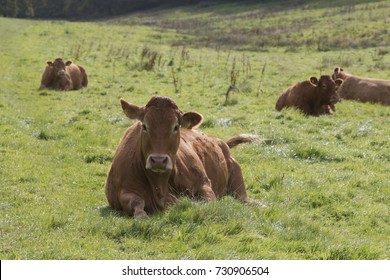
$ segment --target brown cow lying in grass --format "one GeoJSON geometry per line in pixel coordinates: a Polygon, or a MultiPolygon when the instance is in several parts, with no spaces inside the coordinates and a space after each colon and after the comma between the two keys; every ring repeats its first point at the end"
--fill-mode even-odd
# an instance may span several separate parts
{"type": "Polygon", "coordinates": [[[390,105],[390,80],[382,80],[378,79],[366,78],[355,76],[345,72],[341,67],[336,67],[332,76],[334,80],[338,78],[344,80],[342,86],[338,89],[338,93],[341,98],[359,101],[364,102],[369,102],[380,103],[384,105],[390,105]]]}
{"type": "Polygon", "coordinates": [[[300,109],[304,114],[316,116],[322,114],[330,114],[336,110],[334,105],[338,100],[338,96],[335,89],[343,82],[339,79],[333,81],[330,76],[321,76],[319,80],[315,77],[311,77],[310,80],[301,81],[290,87],[283,93],[279,97],[274,108],[279,111],[286,107],[294,107],[300,109]]]}
{"type": "Polygon", "coordinates": [[[199,113],[193,112],[183,113],[177,106],[173,100],[167,97],[157,97],[153,97],[145,106],[141,107],[131,104],[121,98],[121,105],[127,117],[137,120],[125,133],[116,151],[105,185],[105,192],[110,206],[123,211],[138,218],[147,218],[149,214],[163,210],[179,196],[183,195],[193,198],[200,198],[208,201],[217,199],[224,195],[229,194],[243,201],[257,203],[248,197],[239,163],[230,155],[230,148],[243,142],[254,141],[253,136],[242,136],[234,137],[230,143],[206,135],[192,128],[200,124],[203,118],[199,113]]]}
{"type": "Polygon", "coordinates": [[[68,60],[65,64],[61,58],[57,58],[54,62],[48,61],[46,67],[42,76],[41,82],[40,89],[50,88],[60,90],[75,90],[79,89],[88,85],[88,80],[87,75],[85,70],[82,66],[75,64],[68,60]]]}

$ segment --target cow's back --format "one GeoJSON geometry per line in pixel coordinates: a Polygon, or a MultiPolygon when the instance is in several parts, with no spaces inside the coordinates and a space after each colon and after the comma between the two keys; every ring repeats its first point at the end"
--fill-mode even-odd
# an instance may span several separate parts
{"type": "Polygon", "coordinates": [[[66,67],[66,72],[70,75],[73,85],[73,89],[80,89],[81,87],[81,72],[79,68],[76,64],[73,63],[67,66],[66,67]]]}
{"type": "Polygon", "coordinates": [[[77,90],[78,89],[82,88],[82,84],[83,78],[82,72],[77,64],[71,63],[71,64],[66,66],[66,71],[70,76],[73,85],[73,89],[77,90]]]}
{"type": "Polygon", "coordinates": [[[87,87],[88,83],[88,78],[85,68],[80,65],[77,65],[79,68],[81,75],[81,86],[83,87],[87,87]]]}
{"type": "Polygon", "coordinates": [[[191,189],[197,185],[207,184],[208,180],[211,185],[216,197],[220,197],[226,194],[228,190],[227,188],[229,175],[229,168],[230,150],[226,143],[219,139],[208,136],[198,131],[190,129],[181,129],[181,139],[179,148],[176,159],[176,166],[174,182],[178,192],[196,193],[196,189],[191,189]],[[196,181],[196,184],[192,183],[196,181]]]}
{"type": "Polygon", "coordinates": [[[312,108],[311,108],[313,87],[309,81],[303,81],[297,83],[286,90],[279,98],[276,104],[276,109],[280,111],[283,107],[295,107],[302,110],[305,114],[312,114],[312,108]]]}
{"type": "Polygon", "coordinates": [[[283,108],[288,106],[288,97],[291,91],[291,87],[286,90],[279,96],[277,101],[275,105],[275,109],[278,111],[281,111],[283,108]]]}
{"type": "Polygon", "coordinates": [[[352,76],[345,79],[343,83],[338,90],[338,94],[344,99],[354,100],[364,102],[370,102],[381,103],[386,105],[390,105],[390,81],[384,80],[357,77],[352,76]]]}
{"type": "Polygon", "coordinates": [[[49,65],[46,65],[45,69],[42,75],[40,87],[40,89],[50,88],[54,86],[53,81],[54,81],[54,77],[55,75],[53,67],[49,65]]]}

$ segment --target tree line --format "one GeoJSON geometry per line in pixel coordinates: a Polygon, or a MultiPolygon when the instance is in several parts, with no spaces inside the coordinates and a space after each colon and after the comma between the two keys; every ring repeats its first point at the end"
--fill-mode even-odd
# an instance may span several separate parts
{"type": "MultiPolygon", "coordinates": [[[[198,0],[0,0],[0,16],[7,17],[30,18],[71,18],[75,19],[80,18],[93,18],[118,15],[136,11],[162,7],[166,7],[184,5],[197,4],[201,2],[210,3],[210,2],[198,0]]],[[[229,1],[215,0],[212,2],[232,2],[232,0],[229,1]]]]}

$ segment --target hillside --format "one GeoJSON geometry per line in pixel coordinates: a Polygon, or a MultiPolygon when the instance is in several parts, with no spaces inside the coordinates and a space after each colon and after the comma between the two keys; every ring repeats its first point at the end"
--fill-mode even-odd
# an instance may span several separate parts
{"type": "Polygon", "coordinates": [[[386,1],[339,1],[335,2],[323,1],[269,1],[265,3],[237,3],[201,5],[171,9],[156,10],[151,12],[144,12],[130,17],[124,16],[111,21],[117,24],[140,24],[165,29],[171,29],[185,36],[183,40],[179,40],[174,44],[187,44],[217,48],[229,48],[254,51],[265,51],[273,47],[283,47],[290,51],[312,49],[320,51],[337,50],[352,48],[385,47],[390,46],[390,40],[388,35],[390,23],[389,14],[390,3],[386,1]]]}

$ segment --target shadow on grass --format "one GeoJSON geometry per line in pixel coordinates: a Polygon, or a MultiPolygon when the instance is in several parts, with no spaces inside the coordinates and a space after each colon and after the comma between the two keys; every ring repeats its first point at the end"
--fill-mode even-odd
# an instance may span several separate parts
{"type": "MultiPolygon", "coordinates": [[[[132,216],[131,216],[126,213],[125,212],[114,209],[107,205],[108,206],[103,206],[99,208],[100,216],[104,218],[114,217],[126,219],[141,221],[147,221],[151,219],[137,219],[132,216]]],[[[149,214],[149,218],[158,217],[160,217],[163,212],[157,212],[152,215],[149,214]]]]}
{"type": "Polygon", "coordinates": [[[131,218],[130,216],[125,213],[121,211],[116,210],[107,205],[108,206],[104,206],[99,209],[100,213],[101,216],[105,218],[110,217],[115,217],[126,218],[131,218]]]}

